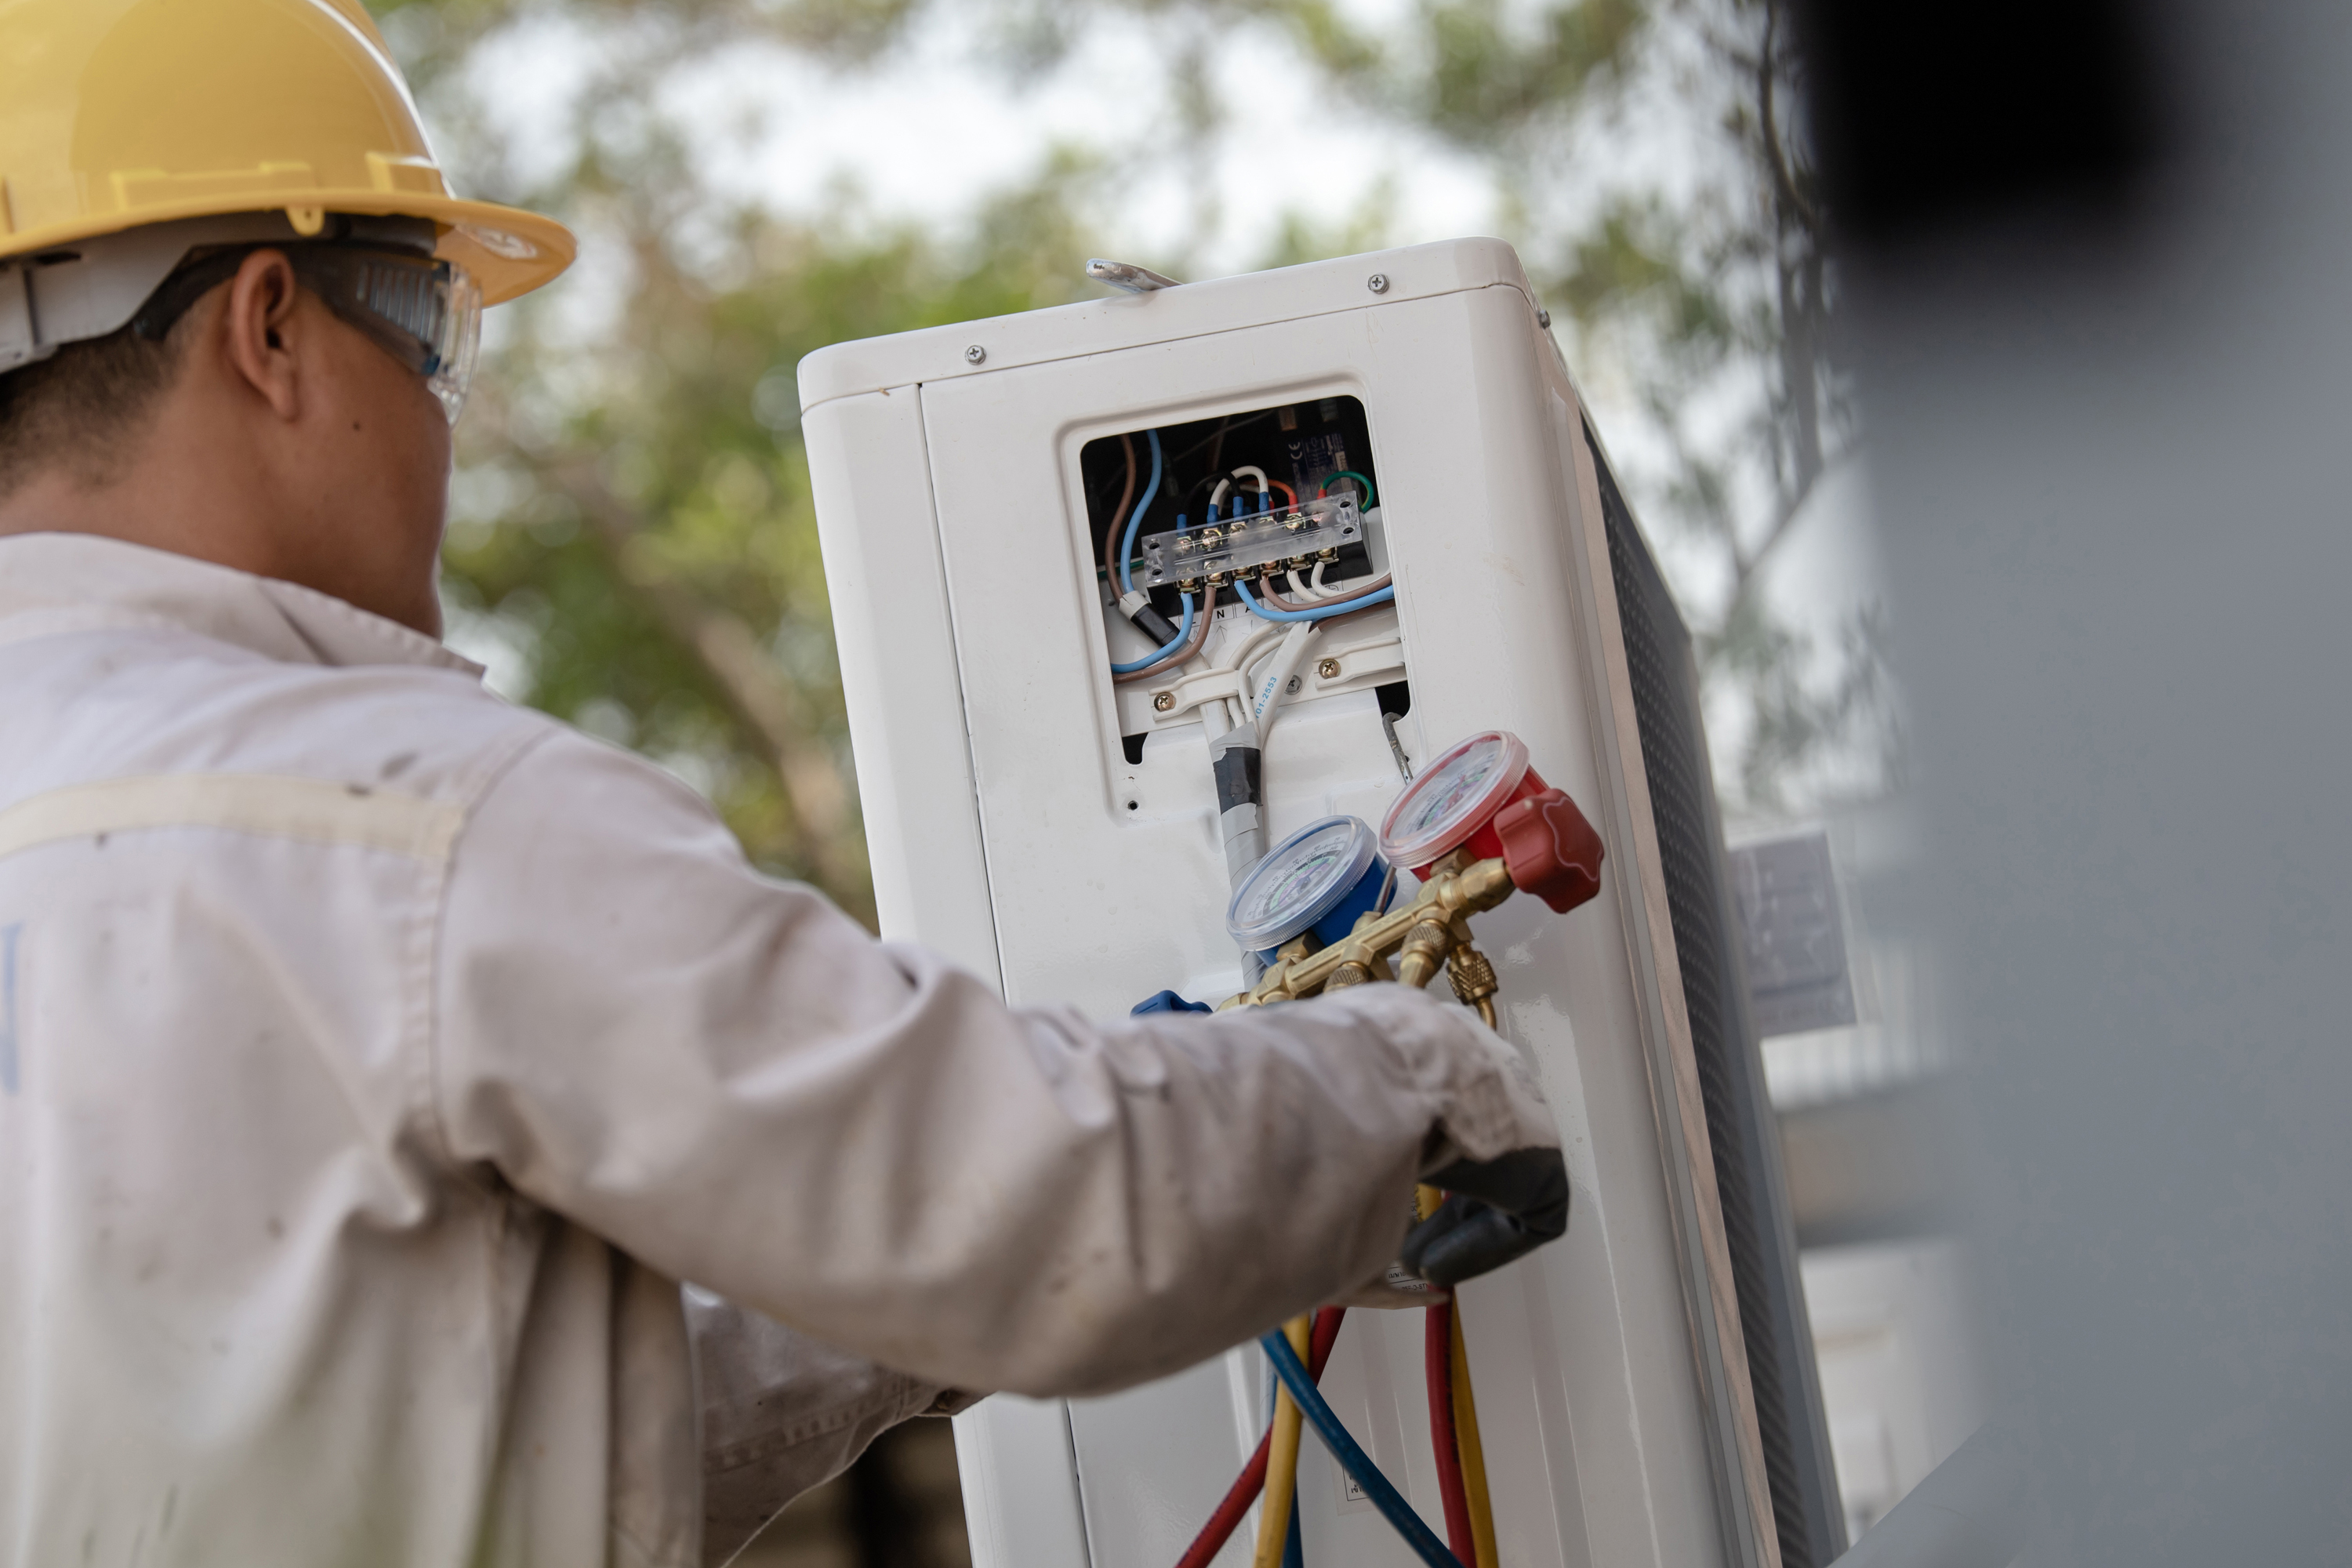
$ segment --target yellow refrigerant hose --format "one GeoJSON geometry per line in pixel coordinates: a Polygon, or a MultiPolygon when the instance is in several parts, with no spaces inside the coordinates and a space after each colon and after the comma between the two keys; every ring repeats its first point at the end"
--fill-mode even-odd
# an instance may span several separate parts
{"type": "MultiPolygon", "coordinates": [[[[1296,1485],[1304,1415],[1286,1388],[1277,1391],[1257,1542],[1252,1568],[1282,1568],[1296,1485]]],[[[1297,1317],[1285,1324],[1285,1335],[1303,1363],[1308,1354],[1312,1313],[1297,1317]]]]}
{"type": "Polygon", "coordinates": [[[1491,1503],[1463,1329],[1461,1300],[1457,1294],[1451,1323],[1453,1372],[1452,1394],[1460,1464],[1469,1510],[1477,1568],[1496,1568],[1499,1563],[1491,1503]]]}
{"type": "MultiPolygon", "coordinates": [[[[1460,1458],[1479,1568],[1499,1568],[1490,1491],[1484,1464],[1483,1447],[1464,1335],[1461,1300],[1456,1295],[1452,1322],[1454,1413],[1460,1458]]],[[[1476,996],[1475,1005],[1483,1022],[1499,1035],[1501,1029],[1493,999],[1491,994],[1476,996]]]]}

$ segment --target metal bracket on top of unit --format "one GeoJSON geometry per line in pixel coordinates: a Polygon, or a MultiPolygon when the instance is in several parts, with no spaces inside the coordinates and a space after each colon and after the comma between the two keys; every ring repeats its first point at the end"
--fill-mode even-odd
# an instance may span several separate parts
{"type": "Polygon", "coordinates": [[[1145,569],[1136,585],[1147,589],[1171,585],[1195,592],[1202,581],[1220,587],[1238,577],[1255,576],[1266,568],[1308,570],[1319,561],[1331,561],[1342,546],[1362,542],[1365,526],[1353,496],[1318,498],[1302,505],[1235,517],[1229,521],[1161,532],[1145,538],[1140,544],[1145,569]]]}

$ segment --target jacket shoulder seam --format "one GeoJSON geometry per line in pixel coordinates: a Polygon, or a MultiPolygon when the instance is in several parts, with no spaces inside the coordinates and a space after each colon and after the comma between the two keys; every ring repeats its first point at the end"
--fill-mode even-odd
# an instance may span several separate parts
{"type": "Polygon", "coordinates": [[[459,843],[487,798],[525,758],[566,731],[559,723],[542,718],[540,722],[521,725],[499,752],[489,756],[456,805],[457,816],[447,851],[428,868],[427,917],[421,924],[421,951],[415,981],[418,986],[420,1089],[425,1128],[446,1168],[494,1198],[503,1194],[465,1166],[458,1157],[447,1121],[442,1053],[441,980],[446,961],[446,927],[459,843]]]}

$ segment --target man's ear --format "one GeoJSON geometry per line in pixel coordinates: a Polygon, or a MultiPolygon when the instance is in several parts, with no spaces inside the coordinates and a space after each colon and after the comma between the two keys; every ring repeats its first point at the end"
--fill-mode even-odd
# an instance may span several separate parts
{"type": "Polygon", "coordinates": [[[299,282],[289,261],[282,252],[264,248],[247,256],[229,284],[223,324],[228,363],[282,420],[293,421],[300,412],[299,362],[293,339],[298,330],[299,282]]]}

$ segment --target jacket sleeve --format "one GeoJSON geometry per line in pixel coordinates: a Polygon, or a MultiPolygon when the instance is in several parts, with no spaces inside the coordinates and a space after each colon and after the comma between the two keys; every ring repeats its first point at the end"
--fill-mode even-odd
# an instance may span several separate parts
{"type": "Polygon", "coordinates": [[[517,1188],[676,1279],[689,1279],[819,1339],[935,1384],[1045,1395],[1108,1391],[1173,1372],[1377,1276],[1399,1248],[1416,1175],[1443,1163],[1558,1141],[1531,1077],[1511,1048],[1454,1009],[1392,984],[1276,1008],[1093,1022],[1066,1008],[1009,1008],[982,983],[915,946],[878,942],[812,890],[757,874],[705,802],[649,764],[567,731],[531,749],[479,801],[455,851],[439,935],[434,1092],[451,1155],[492,1165],[517,1188]]]}

